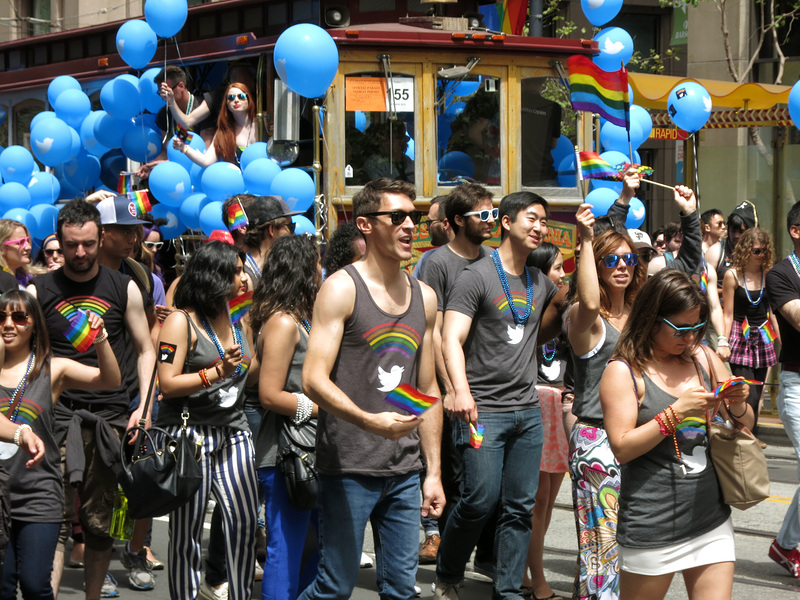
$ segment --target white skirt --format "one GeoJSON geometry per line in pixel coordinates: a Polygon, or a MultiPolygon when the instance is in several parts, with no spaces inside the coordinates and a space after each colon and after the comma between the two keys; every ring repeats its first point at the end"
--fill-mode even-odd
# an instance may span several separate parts
{"type": "Polygon", "coordinates": [[[642,575],[655,576],[678,572],[695,567],[710,564],[735,561],[734,535],[731,517],[716,528],[696,538],[659,548],[635,548],[618,546],[621,562],[621,569],[626,572],[642,575]]]}

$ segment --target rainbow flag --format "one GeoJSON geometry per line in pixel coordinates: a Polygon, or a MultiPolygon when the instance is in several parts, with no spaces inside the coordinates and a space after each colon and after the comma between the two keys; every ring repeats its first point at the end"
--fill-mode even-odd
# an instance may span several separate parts
{"type": "Polygon", "coordinates": [[[253,303],[253,291],[248,291],[227,302],[229,311],[231,323],[234,324],[240,320],[252,307],[253,303]]]}
{"type": "Polygon", "coordinates": [[[70,321],[70,326],[65,332],[65,336],[76,349],[82,353],[87,351],[92,345],[100,330],[91,328],[88,321],[88,315],[86,311],[79,308],[70,321]]]}
{"type": "Polygon", "coordinates": [[[743,322],[742,321],[741,331],[744,338],[747,339],[749,335],[751,328],[747,318],[746,316],[743,322]]]}
{"type": "Polygon", "coordinates": [[[599,156],[596,152],[588,151],[580,151],[578,158],[578,162],[580,170],[580,178],[585,179],[589,178],[620,181],[621,177],[620,172],[599,156]]]}
{"type": "Polygon", "coordinates": [[[193,134],[186,129],[179,123],[176,122],[175,125],[176,132],[183,134],[181,136],[187,145],[193,138],[193,134]]]}
{"type": "Polygon", "coordinates": [[[731,378],[721,383],[714,391],[714,396],[716,397],[730,388],[735,385],[741,384],[758,385],[763,385],[763,381],[749,380],[744,378],[740,376],[731,378]]]}
{"type": "Polygon", "coordinates": [[[430,396],[424,395],[409,384],[401,384],[389,393],[385,398],[386,402],[402,410],[404,410],[416,416],[418,416],[433,406],[440,399],[430,396]]]}
{"type": "Polygon", "coordinates": [[[615,167],[619,172],[624,174],[626,172],[631,168],[635,168],[637,173],[641,176],[648,176],[653,174],[654,170],[652,167],[642,165],[633,163],[623,163],[615,167]]]}
{"type": "Polygon", "coordinates": [[[763,340],[766,345],[773,342],[777,339],[777,335],[769,320],[767,320],[760,327],[760,332],[763,340]]]}
{"type": "Polygon", "coordinates": [[[248,225],[249,221],[240,200],[236,202],[231,204],[228,209],[228,229],[231,231],[248,225]]]}
{"type": "Polygon", "coordinates": [[[141,216],[149,212],[153,208],[146,190],[135,190],[127,193],[128,198],[133,201],[137,211],[137,216],[141,216]]]}
{"type": "MultiPolygon", "coordinates": [[[[502,24],[502,32],[507,34],[518,35],[522,34],[527,15],[528,4],[528,0],[503,0],[502,5],[502,14],[500,15],[502,24]]],[[[501,10],[498,2],[498,11],[501,10]]]]}
{"type": "Polygon", "coordinates": [[[702,292],[706,292],[708,288],[708,274],[706,268],[704,267],[699,280],[699,286],[702,292]]]}
{"type": "Polygon", "coordinates": [[[478,449],[481,447],[484,437],[484,433],[485,429],[484,425],[480,424],[476,424],[470,423],[470,444],[473,448],[478,449]]]}
{"type": "Polygon", "coordinates": [[[119,177],[117,190],[119,194],[124,195],[128,194],[132,190],[133,186],[133,174],[126,172],[121,172],[119,177]]]}
{"type": "Polygon", "coordinates": [[[582,110],[598,113],[609,121],[621,127],[628,127],[629,115],[628,73],[624,68],[614,72],[608,72],[599,68],[587,57],[580,55],[569,57],[568,64],[570,91],[570,99],[575,110],[582,110]]]}

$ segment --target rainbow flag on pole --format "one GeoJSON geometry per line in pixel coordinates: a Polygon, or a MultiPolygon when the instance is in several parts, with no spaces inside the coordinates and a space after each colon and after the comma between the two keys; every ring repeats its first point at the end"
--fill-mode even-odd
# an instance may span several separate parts
{"type": "Polygon", "coordinates": [[[746,378],[740,376],[731,378],[721,383],[714,391],[714,396],[716,397],[720,394],[724,392],[731,387],[738,384],[763,385],[764,382],[761,381],[745,379],[746,378]]]}
{"type": "Polygon", "coordinates": [[[477,424],[470,423],[470,444],[473,448],[478,449],[481,447],[484,438],[485,426],[481,424],[477,424]]]}
{"type": "Polygon", "coordinates": [[[149,212],[153,208],[146,190],[135,190],[127,193],[127,197],[133,202],[137,211],[137,216],[141,216],[149,212]]]}
{"type": "Polygon", "coordinates": [[[616,125],[627,128],[629,120],[628,72],[624,68],[614,72],[608,72],[599,68],[587,57],[580,55],[576,55],[569,58],[568,65],[571,102],[575,110],[584,110],[599,114],[616,125]]]}
{"type": "Polygon", "coordinates": [[[229,311],[231,323],[234,324],[239,321],[252,308],[253,302],[253,291],[248,291],[227,302],[229,311]]]}
{"type": "Polygon", "coordinates": [[[231,231],[248,225],[249,221],[240,200],[228,206],[228,229],[231,231]]]}
{"type": "Polygon", "coordinates": [[[501,20],[503,33],[515,35],[521,35],[526,21],[528,6],[528,0],[503,0],[501,9],[498,2],[498,12],[502,9],[501,20]]]}
{"type": "Polygon", "coordinates": [[[386,402],[402,410],[404,410],[416,416],[418,416],[433,406],[440,399],[423,394],[408,384],[402,384],[389,393],[385,398],[386,402]]]}
{"type": "Polygon", "coordinates": [[[580,178],[583,179],[591,178],[618,181],[622,179],[620,172],[613,167],[596,153],[591,151],[580,151],[578,163],[580,170],[580,178]]]}
{"type": "Polygon", "coordinates": [[[100,330],[91,328],[88,321],[88,315],[86,311],[78,309],[71,319],[69,328],[65,332],[65,336],[76,349],[82,353],[87,351],[92,345],[100,330]]]}
{"type": "Polygon", "coordinates": [[[746,340],[748,338],[751,328],[748,320],[746,316],[742,323],[741,330],[743,336],[746,340]]]}
{"type": "Polygon", "coordinates": [[[760,327],[760,332],[763,340],[766,345],[773,342],[777,339],[777,335],[768,318],[760,327]]]}
{"type": "Polygon", "coordinates": [[[125,195],[132,191],[133,185],[133,174],[126,172],[121,172],[119,177],[117,190],[120,195],[125,195]]]}

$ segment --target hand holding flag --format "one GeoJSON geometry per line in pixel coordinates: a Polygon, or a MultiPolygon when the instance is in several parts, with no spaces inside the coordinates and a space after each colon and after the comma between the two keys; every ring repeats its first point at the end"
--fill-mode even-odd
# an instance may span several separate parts
{"type": "Polygon", "coordinates": [[[103,325],[103,320],[97,315],[79,308],[70,320],[70,325],[65,332],[65,336],[79,352],[84,353],[91,347],[103,325]]]}
{"type": "Polygon", "coordinates": [[[408,384],[402,384],[389,393],[385,398],[386,402],[415,416],[419,416],[434,405],[440,399],[423,394],[408,384]]]}

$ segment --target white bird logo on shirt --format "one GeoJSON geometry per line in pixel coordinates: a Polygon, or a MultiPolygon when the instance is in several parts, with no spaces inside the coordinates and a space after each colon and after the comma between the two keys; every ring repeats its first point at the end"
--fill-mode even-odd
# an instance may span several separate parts
{"type": "Polygon", "coordinates": [[[237,399],[238,394],[236,388],[231,388],[227,389],[219,389],[220,407],[224,408],[228,408],[234,405],[237,399]]]}
{"type": "Polygon", "coordinates": [[[689,473],[697,473],[701,472],[706,468],[707,464],[706,451],[704,446],[699,445],[694,447],[691,454],[683,453],[682,457],[683,461],[687,468],[689,473]]]}
{"type": "Polygon", "coordinates": [[[385,392],[390,392],[396,388],[400,383],[404,371],[404,367],[395,364],[388,372],[384,370],[379,365],[378,370],[378,378],[381,385],[378,389],[378,391],[385,392]]]}
{"type": "Polygon", "coordinates": [[[507,332],[509,339],[509,345],[515,345],[520,343],[522,339],[525,327],[524,324],[517,324],[513,327],[510,325],[507,326],[507,332]]]}

